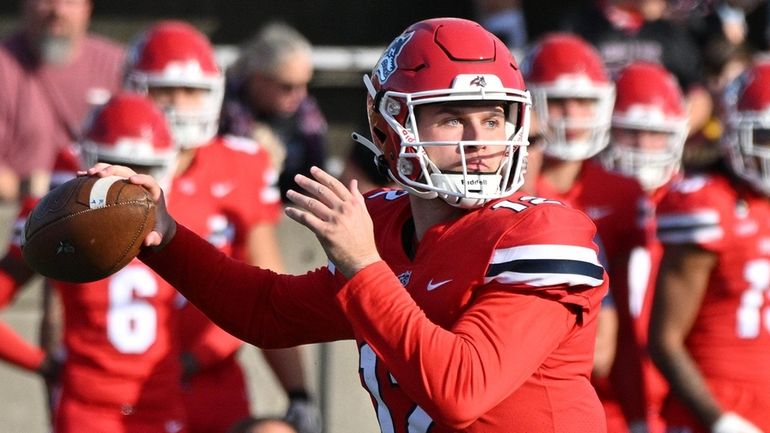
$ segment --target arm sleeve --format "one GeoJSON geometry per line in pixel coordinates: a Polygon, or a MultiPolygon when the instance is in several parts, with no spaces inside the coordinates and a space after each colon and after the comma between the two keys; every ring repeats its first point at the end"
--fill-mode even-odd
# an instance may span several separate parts
{"type": "MultiPolygon", "coordinates": [[[[44,352],[39,348],[28,343],[12,328],[5,323],[0,322],[0,358],[22,368],[33,371],[39,367],[45,356],[44,352]]],[[[18,255],[11,251],[0,262],[0,308],[4,308],[10,304],[27,278],[21,279],[21,272],[27,277],[30,273],[24,263],[18,255]]]]}
{"type": "Polygon", "coordinates": [[[34,372],[40,365],[45,357],[45,353],[38,347],[34,346],[27,342],[12,328],[5,323],[0,322],[0,358],[17,366],[34,372]]]}
{"type": "Polygon", "coordinates": [[[450,329],[444,329],[430,321],[414,302],[384,262],[377,262],[359,272],[338,292],[338,300],[359,337],[367,342],[410,396],[437,421],[460,427],[467,425],[498,404],[533,373],[543,361],[575,327],[575,316],[563,304],[538,296],[533,291],[518,293],[498,283],[491,283],[484,287],[471,306],[450,329]]]}
{"type": "MultiPolygon", "coordinates": [[[[207,325],[196,340],[194,345],[188,349],[203,370],[225,359],[237,351],[242,346],[243,342],[229,334],[213,323],[209,321],[207,325]]],[[[196,310],[194,306],[187,304],[183,309],[192,310],[189,314],[203,314],[196,310]]],[[[186,313],[183,312],[183,318],[186,313]]]]}
{"type": "Polygon", "coordinates": [[[178,225],[177,233],[161,252],[143,252],[140,258],[179,291],[213,321],[226,331],[242,340],[263,348],[276,348],[353,338],[352,329],[339,308],[334,298],[335,288],[342,285],[327,268],[321,268],[301,276],[281,275],[246,264],[229,257],[182,225],[178,225]]]}

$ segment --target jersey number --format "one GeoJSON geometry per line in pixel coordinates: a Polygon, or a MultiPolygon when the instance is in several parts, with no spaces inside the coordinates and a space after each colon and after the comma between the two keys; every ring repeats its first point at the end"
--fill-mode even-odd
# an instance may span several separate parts
{"type": "MultiPolygon", "coordinates": [[[[390,410],[382,397],[381,390],[382,384],[376,374],[376,368],[379,361],[376,355],[368,344],[364,344],[359,348],[360,362],[360,369],[364,384],[374,401],[376,411],[379,425],[382,433],[395,433],[394,420],[390,410]]],[[[414,405],[406,420],[407,430],[408,433],[426,433],[432,425],[433,421],[425,411],[417,405],[414,405]]],[[[390,381],[384,386],[394,386],[398,384],[393,377],[389,375],[390,381]]]]}
{"type": "Polygon", "coordinates": [[[532,205],[538,205],[546,203],[557,204],[561,204],[561,202],[554,200],[537,197],[529,196],[523,196],[519,198],[519,202],[514,202],[506,200],[501,201],[497,203],[492,206],[493,209],[503,208],[511,210],[518,213],[526,209],[532,205]]]}
{"type": "Polygon", "coordinates": [[[770,260],[764,259],[758,259],[748,262],[744,270],[744,278],[749,284],[749,288],[743,292],[737,314],[737,327],[736,331],[739,338],[749,339],[756,338],[759,334],[763,323],[766,330],[770,333],[770,305],[766,305],[766,301],[770,298],[770,260]]]}
{"type": "Polygon", "coordinates": [[[147,268],[140,266],[133,266],[129,265],[109,279],[109,308],[107,314],[107,332],[110,343],[121,353],[136,354],[145,352],[155,341],[157,332],[157,314],[154,308],[146,299],[156,295],[158,291],[157,281],[147,268]]]}

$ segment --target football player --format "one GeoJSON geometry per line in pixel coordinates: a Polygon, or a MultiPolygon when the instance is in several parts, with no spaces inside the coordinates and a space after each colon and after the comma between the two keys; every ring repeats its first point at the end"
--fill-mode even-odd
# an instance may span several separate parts
{"type": "MultiPolygon", "coordinates": [[[[27,343],[5,325],[0,326],[0,358],[31,371],[36,371],[59,388],[54,399],[53,426],[56,433],[96,431],[127,433],[149,431],[176,433],[185,431],[185,414],[180,383],[181,369],[179,364],[177,291],[136,258],[124,268],[108,278],[90,283],[77,284],[52,281],[64,308],[63,352],[45,354],[42,349],[27,343]]],[[[116,95],[93,115],[82,142],[83,158],[90,166],[98,161],[127,164],[140,172],[151,173],[161,180],[171,173],[176,154],[164,116],[152,101],[140,95],[126,93],[116,95]]],[[[7,305],[22,287],[33,277],[34,273],[23,261],[20,248],[24,221],[36,203],[30,198],[25,204],[17,221],[9,252],[0,262],[0,305],[7,305]]],[[[72,178],[81,165],[79,155],[69,148],[61,152],[53,179],[58,182],[72,178]]]]}
{"type": "MultiPolygon", "coordinates": [[[[597,313],[607,285],[594,240],[595,226],[584,214],[561,203],[521,193],[529,123],[530,97],[515,61],[502,42],[475,22],[454,18],[437,18],[414,23],[391,43],[365,82],[372,142],[356,135],[376,153],[400,189],[379,189],[362,196],[354,179],[347,187],[319,168],[296,178],[306,192],[289,191],[288,215],[314,232],[328,255],[329,265],[300,276],[283,275],[233,260],[222,254],[168,214],[157,181],[137,174],[130,179],[148,188],[159,204],[156,229],[148,235],[142,259],[165,276],[204,312],[230,332],[261,347],[281,347],[354,338],[359,352],[361,383],[370,393],[382,431],[395,433],[502,432],[603,432],[606,426],[602,409],[590,382],[597,313]]],[[[91,175],[132,174],[124,167],[97,165],[86,172],[91,175]]]]}
{"type": "Polygon", "coordinates": [[[649,334],[650,352],[656,364],[669,382],[671,394],[664,407],[663,414],[670,428],[691,432],[744,433],[770,432],[770,373],[767,367],[770,361],[770,250],[767,243],[770,238],[770,139],[770,63],[765,61],[753,65],[728,88],[725,121],[727,128],[721,140],[729,165],[725,171],[689,176],[674,185],[657,207],[658,235],[664,248],[651,315],[649,334]]]}
{"type": "Polygon", "coordinates": [[[637,179],[647,194],[651,207],[645,215],[647,234],[647,245],[634,247],[628,265],[627,290],[614,297],[621,327],[618,337],[618,349],[610,375],[611,382],[632,432],[664,433],[665,429],[660,413],[667,390],[667,383],[654,366],[647,353],[647,331],[658,266],[663,250],[655,235],[654,208],[670,188],[673,182],[680,177],[679,168],[685,140],[688,132],[688,118],[683,94],[674,76],[660,65],[636,61],[621,70],[616,81],[616,98],[613,111],[610,145],[599,155],[606,168],[637,179]]]}
{"type": "Polygon", "coordinates": [[[609,432],[627,432],[626,422],[607,377],[616,352],[617,336],[632,328],[617,311],[614,298],[624,299],[627,290],[625,286],[628,259],[634,246],[645,244],[643,228],[638,222],[645,201],[643,191],[634,179],[606,170],[593,158],[608,145],[615,89],[597,51],[580,37],[567,33],[552,33],[544,36],[532,49],[526,61],[525,76],[533,96],[533,106],[543,141],[542,162],[532,188],[538,195],[559,200],[585,212],[594,221],[603,246],[610,277],[610,297],[600,314],[594,381],[605,407],[609,432]]]}
{"type": "MultiPolygon", "coordinates": [[[[179,152],[169,194],[169,208],[190,228],[226,254],[249,263],[281,271],[282,265],[275,235],[275,226],[280,216],[280,197],[275,184],[277,177],[268,153],[259,143],[240,137],[216,135],[224,88],[224,76],[216,62],[213,50],[207,37],[186,22],[162,21],[148,28],[131,46],[124,72],[126,88],[148,95],[163,109],[179,152]]],[[[183,311],[181,338],[185,371],[185,396],[191,433],[223,433],[236,421],[250,415],[250,409],[244,375],[236,356],[242,342],[216,326],[193,306],[189,304],[183,311]]],[[[290,402],[288,415],[309,424],[300,433],[315,433],[320,426],[315,407],[310,405],[299,347],[280,351],[265,351],[264,355],[287,392],[290,402]]]]}

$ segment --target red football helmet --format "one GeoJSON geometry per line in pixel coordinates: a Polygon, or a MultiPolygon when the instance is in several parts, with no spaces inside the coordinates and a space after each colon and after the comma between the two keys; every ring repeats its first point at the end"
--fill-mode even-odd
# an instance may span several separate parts
{"type": "Polygon", "coordinates": [[[546,143],[544,153],[554,158],[571,161],[588,159],[600,152],[608,144],[611,113],[614,99],[614,86],[609,77],[599,53],[588,43],[576,35],[565,33],[553,33],[543,37],[528,55],[525,64],[525,78],[532,94],[534,109],[546,143]],[[566,115],[557,119],[549,115],[549,101],[569,99],[594,100],[591,116],[582,118],[566,115]]]}
{"type": "Polygon", "coordinates": [[[213,49],[207,37],[189,24],[176,21],[162,21],[143,33],[131,46],[124,71],[126,89],[146,94],[151,87],[176,88],[181,87],[207,90],[206,96],[200,108],[194,110],[188,109],[180,110],[173,107],[163,107],[176,144],[184,149],[207,144],[217,133],[220,110],[224,93],[224,76],[216,61],[213,49]]]}
{"type": "Polygon", "coordinates": [[[688,116],[682,92],[674,76],[662,66],[650,63],[639,62],[628,65],[620,71],[616,83],[616,99],[612,117],[612,138],[610,146],[600,155],[605,167],[636,178],[645,190],[653,190],[667,183],[679,169],[685,141],[688,131],[688,116]],[[628,134],[636,134],[635,140],[628,134]]]}
{"type": "Polygon", "coordinates": [[[737,78],[730,90],[734,100],[728,101],[727,120],[727,126],[722,142],[731,163],[734,173],[752,185],[755,189],[764,194],[770,195],[770,61],[765,60],[754,65],[737,78]]]}
{"type": "Polygon", "coordinates": [[[93,111],[81,143],[85,165],[91,166],[98,162],[104,162],[131,166],[139,170],[146,171],[161,181],[169,179],[176,161],[177,149],[172,141],[165,117],[153,102],[145,96],[127,92],[114,95],[105,105],[93,111]]]}
{"type": "Polygon", "coordinates": [[[374,151],[382,165],[386,166],[392,179],[412,193],[427,199],[440,197],[452,205],[464,208],[478,207],[492,199],[509,195],[522,185],[528,139],[530,98],[514,58],[502,42],[475,22],[454,18],[438,18],[418,22],[409,27],[389,45],[374,68],[371,78],[365,75],[369,123],[374,144],[355,134],[356,139],[374,151]],[[466,146],[479,146],[479,141],[426,142],[420,140],[415,110],[420,105],[452,102],[475,103],[480,101],[500,102],[504,104],[506,115],[506,140],[483,143],[489,146],[504,146],[503,160],[495,173],[469,172],[465,157],[466,146]],[[463,157],[461,172],[442,172],[424,151],[427,146],[454,146],[463,157]]]}

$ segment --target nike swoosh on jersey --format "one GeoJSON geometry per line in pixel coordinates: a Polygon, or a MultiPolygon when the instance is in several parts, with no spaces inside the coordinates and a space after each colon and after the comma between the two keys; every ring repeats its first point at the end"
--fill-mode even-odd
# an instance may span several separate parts
{"type": "Polygon", "coordinates": [[[432,291],[443,285],[448,283],[452,281],[452,279],[445,280],[434,283],[432,279],[428,282],[427,287],[426,286],[427,291],[432,291]]]}

